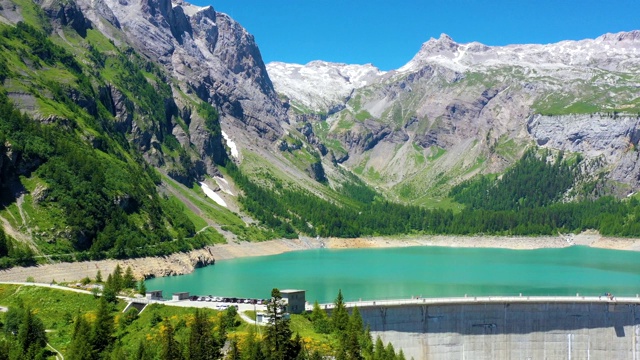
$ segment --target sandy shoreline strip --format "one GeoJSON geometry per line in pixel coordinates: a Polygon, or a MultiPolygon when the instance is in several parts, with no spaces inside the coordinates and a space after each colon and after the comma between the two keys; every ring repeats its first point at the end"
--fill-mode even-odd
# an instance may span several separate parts
{"type": "Polygon", "coordinates": [[[612,238],[605,238],[596,233],[583,233],[576,235],[569,235],[541,237],[460,236],[424,236],[377,237],[348,239],[332,238],[326,239],[304,238],[292,240],[282,239],[256,243],[243,242],[211,246],[186,253],[179,253],[164,257],[153,257],[123,260],[106,260],[71,263],[59,263],[42,265],[34,267],[19,267],[0,271],[0,281],[25,281],[30,277],[37,282],[49,283],[53,281],[62,282],[74,282],[86,277],[94,279],[99,269],[105,279],[119,263],[123,269],[130,265],[136,277],[154,277],[178,275],[192,272],[196,268],[210,264],[215,261],[243,257],[275,255],[286,252],[322,248],[340,249],[349,248],[379,248],[421,246],[470,247],[481,248],[501,248],[523,250],[545,248],[559,248],[575,245],[581,245],[599,248],[633,251],[640,251],[640,239],[612,238]]]}

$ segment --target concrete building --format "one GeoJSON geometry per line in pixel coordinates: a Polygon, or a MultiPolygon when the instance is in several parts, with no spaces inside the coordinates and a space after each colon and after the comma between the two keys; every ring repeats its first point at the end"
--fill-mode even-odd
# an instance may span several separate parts
{"type": "Polygon", "coordinates": [[[286,308],[286,312],[294,314],[300,314],[304,312],[306,303],[305,294],[305,290],[292,290],[282,290],[280,291],[282,298],[287,302],[286,308]]]}
{"type": "Polygon", "coordinates": [[[149,300],[163,300],[163,294],[162,296],[163,291],[161,290],[154,290],[150,291],[147,291],[146,294],[145,298],[149,300]]]}
{"type": "Polygon", "coordinates": [[[189,292],[180,292],[176,293],[173,293],[172,296],[172,300],[174,301],[185,300],[189,299],[189,292]]]}

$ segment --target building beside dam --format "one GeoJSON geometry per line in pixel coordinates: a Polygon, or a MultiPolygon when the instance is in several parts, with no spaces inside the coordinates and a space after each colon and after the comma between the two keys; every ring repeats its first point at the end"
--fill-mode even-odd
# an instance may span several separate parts
{"type": "Polygon", "coordinates": [[[358,306],[364,322],[370,326],[373,337],[380,336],[385,343],[391,342],[397,350],[402,348],[407,359],[578,359],[621,359],[640,360],[640,298],[580,297],[503,297],[435,299],[417,299],[402,301],[389,301],[349,303],[348,306],[358,306]]]}

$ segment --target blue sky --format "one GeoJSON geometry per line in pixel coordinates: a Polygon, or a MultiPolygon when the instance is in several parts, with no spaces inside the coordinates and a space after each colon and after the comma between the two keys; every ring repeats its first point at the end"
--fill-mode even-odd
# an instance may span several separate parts
{"type": "Polygon", "coordinates": [[[444,32],[460,43],[476,41],[489,45],[499,45],[529,43],[551,43],[563,40],[577,40],[596,37],[605,33],[640,29],[640,0],[536,0],[495,0],[491,1],[469,0],[433,0],[429,1],[389,0],[290,0],[286,1],[244,0],[191,0],[196,5],[213,5],[216,10],[229,14],[254,35],[265,62],[280,61],[303,64],[315,60],[360,64],[371,63],[383,70],[395,69],[409,61],[425,41],[444,32]]]}

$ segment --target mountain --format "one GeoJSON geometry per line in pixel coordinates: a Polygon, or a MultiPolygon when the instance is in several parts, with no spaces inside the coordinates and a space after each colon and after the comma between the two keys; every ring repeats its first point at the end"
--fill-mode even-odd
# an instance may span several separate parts
{"type": "MultiPolygon", "coordinates": [[[[254,38],[232,18],[209,7],[198,7],[179,1],[67,1],[49,0],[39,3],[18,0],[3,2],[0,11],[0,104],[3,110],[0,125],[0,180],[3,230],[0,251],[3,266],[34,261],[24,254],[31,252],[46,258],[75,259],[136,256],[171,253],[230,239],[262,239],[276,236],[265,228],[250,228],[238,212],[237,193],[231,178],[224,179],[219,167],[231,159],[238,161],[244,154],[236,150],[250,147],[258,154],[268,154],[283,136],[288,122],[287,109],[275,93],[254,38]],[[5,248],[4,231],[13,239],[5,248]],[[206,198],[205,193],[223,205],[206,198]]],[[[306,177],[303,167],[297,176],[306,177]]]]}
{"type": "Polygon", "coordinates": [[[338,64],[319,61],[313,61],[305,65],[291,64],[279,62],[272,62],[267,65],[267,70],[270,76],[278,80],[275,84],[277,91],[289,99],[294,111],[303,112],[324,112],[333,113],[341,109],[341,105],[347,102],[354,90],[370,84],[370,83],[385,73],[370,64],[364,65],[356,65],[338,64]]]}
{"type": "Polygon", "coordinates": [[[406,66],[386,73],[370,65],[346,65],[317,61],[304,65],[274,63],[265,65],[252,35],[226,14],[177,0],[3,0],[0,9],[0,268],[43,262],[164,255],[224,242],[259,241],[276,238],[373,236],[409,233],[534,235],[594,229],[616,236],[640,236],[635,215],[640,205],[631,194],[640,187],[638,160],[638,32],[602,36],[598,39],[542,45],[485,46],[477,43],[458,44],[445,35],[428,41],[406,66]]]}
{"type": "MultiPolygon", "coordinates": [[[[636,191],[640,186],[637,164],[638,120],[640,109],[640,31],[607,34],[594,39],[543,45],[514,45],[494,47],[478,43],[458,44],[446,35],[425,42],[413,59],[399,69],[369,77],[366,84],[355,88],[342,103],[335,101],[318,112],[336,109],[325,121],[314,123],[314,127],[342,165],[361,175],[371,183],[386,189],[403,200],[426,203],[445,194],[447,188],[481,173],[501,172],[519,158],[526,147],[534,146],[583,154],[591,165],[585,165],[584,174],[590,179],[605,177],[618,194],[636,191]]],[[[289,76],[282,64],[267,65],[271,78],[277,90],[288,97],[292,103],[305,103],[307,96],[300,88],[326,88],[324,84],[339,80],[338,70],[344,65],[333,65],[335,72],[306,65],[306,77],[289,76]]]]}

